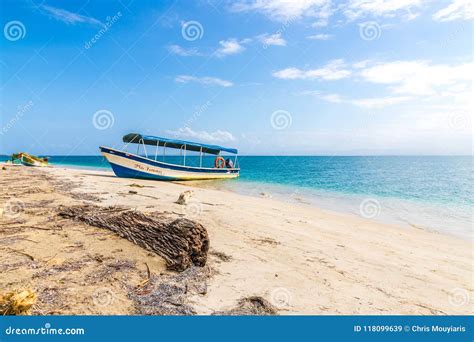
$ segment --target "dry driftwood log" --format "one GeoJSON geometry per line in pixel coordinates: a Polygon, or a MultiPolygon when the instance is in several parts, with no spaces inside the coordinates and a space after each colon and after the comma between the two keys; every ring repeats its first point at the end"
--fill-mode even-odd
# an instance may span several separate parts
{"type": "Polygon", "coordinates": [[[193,265],[202,266],[206,264],[209,245],[209,239],[207,231],[202,225],[194,221],[182,218],[177,219],[169,223],[164,222],[162,217],[153,217],[137,211],[114,207],[102,207],[91,205],[83,205],[70,207],[59,207],[60,216],[84,222],[90,225],[111,230],[139,246],[156,253],[165,259],[168,269],[182,271],[193,265]]]}

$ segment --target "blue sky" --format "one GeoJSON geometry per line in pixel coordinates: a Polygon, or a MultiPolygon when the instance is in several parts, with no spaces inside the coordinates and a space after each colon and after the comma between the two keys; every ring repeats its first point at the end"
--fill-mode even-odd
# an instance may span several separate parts
{"type": "Polygon", "coordinates": [[[147,1],[131,0],[109,1],[10,1],[2,0],[0,14],[3,34],[1,39],[0,155],[21,151],[50,155],[98,154],[98,145],[120,146],[121,136],[132,131],[237,147],[243,154],[348,155],[371,154],[472,154],[473,5],[471,1],[381,0],[377,1],[355,0],[344,2],[328,0],[275,1],[259,0],[215,1],[147,1]]]}

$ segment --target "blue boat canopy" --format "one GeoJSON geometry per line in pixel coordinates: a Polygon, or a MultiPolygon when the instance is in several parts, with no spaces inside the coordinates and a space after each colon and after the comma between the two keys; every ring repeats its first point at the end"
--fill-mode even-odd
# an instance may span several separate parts
{"type": "Polygon", "coordinates": [[[207,153],[217,155],[222,151],[234,154],[238,154],[238,150],[233,148],[228,148],[216,145],[203,144],[181,140],[172,139],[154,136],[144,135],[139,134],[135,133],[131,133],[123,136],[123,143],[133,143],[137,144],[142,143],[146,145],[161,146],[178,149],[184,148],[189,151],[193,151],[207,153]]]}

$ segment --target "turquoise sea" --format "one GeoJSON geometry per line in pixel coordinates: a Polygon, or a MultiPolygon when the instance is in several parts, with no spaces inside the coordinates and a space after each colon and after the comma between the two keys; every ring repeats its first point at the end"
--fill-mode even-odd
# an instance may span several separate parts
{"type": "MultiPolygon", "coordinates": [[[[205,181],[202,185],[241,193],[249,195],[271,197],[281,200],[311,204],[323,208],[363,216],[368,218],[406,226],[413,226],[447,233],[466,238],[472,238],[472,224],[474,203],[473,190],[473,156],[351,156],[345,157],[313,156],[240,156],[241,177],[237,180],[205,181]]],[[[102,156],[50,156],[51,165],[67,167],[110,170],[108,163],[102,156]]],[[[182,162],[179,156],[167,156],[165,161],[173,163],[182,162]]],[[[187,165],[198,165],[198,157],[187,157],[186,161],[187,165]]],[[[208,157],[203,164],[210,164],[214,160],[208,157]]],[[[0,157],[1,161],[8,157],[0,157]]]]}

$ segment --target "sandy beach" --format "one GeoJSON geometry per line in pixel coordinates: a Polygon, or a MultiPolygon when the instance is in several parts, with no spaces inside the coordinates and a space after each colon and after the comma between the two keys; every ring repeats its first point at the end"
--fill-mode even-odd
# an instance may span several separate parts
{"type": "Polygon", "coordinates": [[[108,172],[55,168],[32,168],[4,165],[0,173],[0,206],[3,210],[0,225],[0,287],[2,291],[31,287],[39,296],[32,314],[161,314],[151,304],[163,291],[159,284],[186,284],[186,289],[172,298],[173,314],[203,314],[228,313],[243,298],[259,296],[271,303],[280,315],[382,314],[401,315],[440,315],[473,314],[473,261],[472,244],[468,241],[420,229],[393,226],[354,216],[322,210],[310,205],[289,203],[269,198],[259,198],[182,184],[119,178],[108,172]],[[159,213],[165,221],[185,217],[203,224],[209,234],[210,248],[206,266],[182,280],[179,273],[167,270],[162,258],[107,230],[59,217],[57,213],[59,207],[84,204],[127,207],[148,213],[159,213]],[[186,206],[175,203],[181,193],[190,189],[194,192],[186,206]]]}

